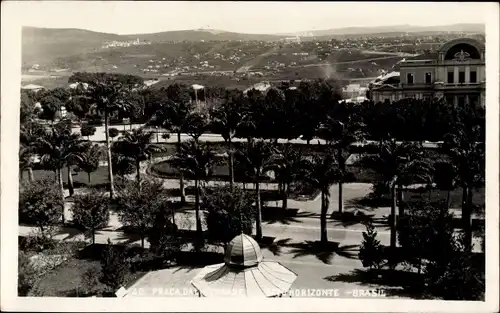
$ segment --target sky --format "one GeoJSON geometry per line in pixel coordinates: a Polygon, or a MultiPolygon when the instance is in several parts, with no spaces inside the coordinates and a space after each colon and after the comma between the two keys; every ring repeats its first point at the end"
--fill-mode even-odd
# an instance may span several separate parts
{"type": "Polygon", "coordinates": [[[11,1],[3,1],[1,6],[12,6],[19,10],[20,25],[53,28],[79,28],[102,32],[122,34],[134,34],[178,30],[207,28],[244,33],[265,33],[270,34],[299,32],[303,31],[362,26],[366,27],[410,24],[416,26],[433,26],[460,23],[485,23],[485,16],[495,3],[453,2],[446,3],[432,2],[393,3],[389,2],[266,2],[206,2],[191,1],[187,2],[91,1],[25,1],[21,2],[11,1]]]}

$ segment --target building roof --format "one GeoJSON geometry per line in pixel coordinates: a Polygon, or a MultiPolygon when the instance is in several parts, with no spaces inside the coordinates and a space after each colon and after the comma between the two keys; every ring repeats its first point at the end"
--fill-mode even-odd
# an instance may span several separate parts
{"type": "Polygon", "coordinates": [[[20,88],[22,89],[31,90],[40,89],[44,89],[45,87],[39,85],[29,84],[20,88]]]}
{"type": "Polygon", "coordinates": [[[153,85],[159,82],[159,80],[146,80],[145,82],[144,80],[144,85],[148,87],[153,85]]]}
{"type": "Polygon", "coordinates": [[[257,83],[250,87],[245,90],[244,89],[244,93],[246,93],[250,90],[255,89],[259,91],[264,92],[271,88],[271,84],[268,82],[259,82],[261,83],[257,83]]]}
{"type": "Polygon", "coordinates": [[[224,260],[227,265],[235,265],[247,267],[250,266],[254,266],[261,262],[263,257],[258,243],[251,237],[245,234],[242,234],[235,237],[228,245],[226,251],[224,260]]]}
{"type": "Polygon", "coordinates": [[[239,234],[227,246],[224,259],[225,263],[205,266],[190,283],[197,289],[201,296],[207,297],[214,296],[239,297],[243,296],[252,297],[272,297],[280,295],[287,292],[297,277],[297,275],[279,263],[274,261],[262,261],[263,257],[258,243],[251,237],[245,234],[239,234]]]}
{"type": "Polygon", "coordinates": [[[360,89],[361,87],[361,85],[359,84],[351,84],[347,85],[344,89],[346,91],[356,91],[360,89]]]}
{"type": "Polygon", "coordinates": [[[207,266],[200,271],[191,282],[191,283],[202,297],[249,297],[256,298],[275,297],[286,293],[290,288],[297,277],[296,274],[279,263],[275,261],[263,261],[256,266],[243,270],[231,267],[224,264],[217,264],[207,266]]]}
{"type": "Polygon", "coordinates": [[[437,60],[438,58],[438,53],[433,52],[429,52],[419,55],[405,58],[405,61],[410,61],[427,60],[437,60]]]}
{"type": "Polygon", "coordinates": [[[381,85],[385,83],[388,80],[392,78],[399,78],[400,76],[400,72],[395,71],[382,75],[378,76],[375,80],[370,83],[377,85],[381,85]]]}
{"type": "Polygon", "coordinates": [[[75,83],[70,84],[69,87],[71,89],[77,88],[79,85],[83,86],[84,89],[87,89],[88,87],[88,83],[75,82],[75,83]]]}
{"type": "Polygon", "coordinates": [[[196,90],[204,89],[204,86],[202,85],[197,84],[193,84],[192,87],[195,91],[196,90]]]}

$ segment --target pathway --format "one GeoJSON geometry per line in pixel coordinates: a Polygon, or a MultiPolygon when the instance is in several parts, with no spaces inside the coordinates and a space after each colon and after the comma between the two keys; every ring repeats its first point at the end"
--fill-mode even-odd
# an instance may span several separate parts
{"type": "MultiPolygon", "coordinates": [[[[199,139],[202,142],[225,142],[221,135],[217,134],[206,133],[201,135],[199,139]]],[[[104,126],[98,126],[94,135],[89,137],[91,141],[104,143],[105,138],[104,126]]],[[[152,143],[177,143],[177,137],[175,134],[171,134],[170,138],[165,139],[161,137],[161,135],[153,137],[152,143]]],[[[290,140],[284,139],[278,139],[278,143],[307,144],[307,141],[299,138],[290,140]]],[[[130,128],[135,129],[144,126],[143,124],[134,124],[129,127],[129,125],[111,126],[120,130],[130,130],[130,128]]],[[[326,145],[326,140],[316,138],[310,141],[309,145],[326,145]]],[[[423,142],[423,148],[436,148],[439,146],[440,142],[423,142]]],[[[352,146],[360,146],[368,144],[376,144],[378,141],[366,140],[365,141],[353,143],[352,146]]],[[[184,133],[180,135],[182,142],[192,139],[192,137],[184,133]]],[[[247,142],[247,138],[234,138],[232,142],[247,142]]],[[[80,133],[80,127],[75,127],[71,130],[76,133],[80,133]]],[[[161,134],[164,131],[158,128],[158,130],[161,134]]]]}

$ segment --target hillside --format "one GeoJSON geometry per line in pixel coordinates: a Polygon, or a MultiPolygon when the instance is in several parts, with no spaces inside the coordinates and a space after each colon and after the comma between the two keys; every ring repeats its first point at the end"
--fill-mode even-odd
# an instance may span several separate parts
{"type": "Polygon", "coordinates": [[[149,34],[143,34],[129,35],[129,36],[143,40],[154,42],[188,41],[236,41],[240,40],[247,41],[275,41],[283,38],[284,37],[279,35],[259,34],[253,34],[237,33],[218,30],[204,29],[198,30],[169,31],[149,34]]]}
{"type": "Polygon", "coordinates": [[[406,33],[434,33],[453,32],[476,33],[485,33],[485,24],[461,23],[463,24],[457,24],[438,26],[423,26],[401,25],[390,26],[370,27],[351,27],[321,30],[300,32],[288,35],[300,35],[305,34],[316,37],[329,36],[361,35],[406,33]]]}
{"type": "Polygon", "coordinates": [[[115,40],[123,40],[124,36],[113,34],[95,32],[81,29],[56,29],[29,27],[23,27],[22,32],[22,55],[23,63],[31,63],[35,62],[42,63],[48,59],[80,53],[95,51],[100,48],[103,42],[115,40]]]}
{"type": "Polygon", "coordinates": [[[96,32],[80,29],[59,29],[28,27],[23,27],[22,36],[22,55],[23,63],[27,65],[35,63],[42,64],[60,57],[64,57],[76,55],[83,55],[88,53],[102,51],[101,47],[105,42],[116,41],[128,41],[137,39],[153,43],[159,43],[185,41],[191,42],[208,41],[275,41],[283,38],[283,36],[262,34],[248,34],[229,32],[217,30],[193,30],[171,31],[148,34],[120,35],[96,32]]]}
{"type": "MultiPolygon", "coordinates": [[[[267,42],[280,40],[293,34],[248,34],[208,29],[170,31],[147,34],[121,35],[97,32],[80,29],[59,29],[28,27],[24,27],[22,34],[22,55],[24,64],[42,63],[61,57],[100,51],[103,43],[113,41],[128,41],[137,39],[154,43],[159,43],[185,41],[263,41],[267,42]]],[[[327,40],[340,37],[357,37],[366,35],[377,36],[400,36],[406,33],[420,33],[424,35],[431,35],[437,33],[455,32],[466,33],[484,33],[485,29],[484,24],[453,24],[453,25],[421,27],[417,26],[405,25],[374,27],[353,27],[295,33],[294,35],[301,35],[306,34],[311,37],[303,37],[302,40],[306,41],[314,38],[320,40],[327,40]]]]}

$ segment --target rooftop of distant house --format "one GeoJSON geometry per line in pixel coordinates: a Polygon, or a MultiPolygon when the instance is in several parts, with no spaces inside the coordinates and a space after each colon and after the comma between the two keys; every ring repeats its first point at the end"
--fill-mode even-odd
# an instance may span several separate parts
{"type": "Polygon", "coordinates": [[[38,85],[32,84],[28,84],[28,85],[21,87],[21,89],[32,90],[40,89],[44,89],[45,87],[38,85]]]}

